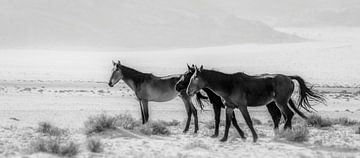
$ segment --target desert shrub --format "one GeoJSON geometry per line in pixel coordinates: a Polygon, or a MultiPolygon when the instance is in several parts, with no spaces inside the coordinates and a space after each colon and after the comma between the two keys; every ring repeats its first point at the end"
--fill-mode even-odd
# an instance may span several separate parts
{"type": "Polygon", "coordinates": [[[307,124],[314,127],[320,128],[324,127],[328,127],[332,126],[333,123],[332,122],[329,118],[324,118],[319,115],[310,115],[307,120],[307,124]]]}
{"type": "Polygon", "coordinates": [[[100,139],[98,138],[89,138],[87,141],[87,149],[92,152],[97,153],[99,153],[103,151],[103,145],[100,139]]]}
{"type": "Polygon", "coordinates": [[[351,119],[344,117],[339,118],[333,119],[333,123],[335,124],[339,124],[345,126],[350,126],[358,124],[359,122],[355,120],[351,120],[351,119]]]}
{"type": "Polygon", "coordinates": [[[298,142],[303,142],[308,140],[309,136],[309,131],[307,127],[308,126],[302,126],[298,125],[300,126],[295,126],[291,129],[288,129],[283,131],[279,134],[280,138],[284,138],[289,141],[298,142]]]}
{"type": "Polygon", "coordinates": [[[140,129],[138,129],[140,133],[147,135],[170,135],[170,131],[165,124],[161,121],[155,121],[153,122],[148,122],[148,123],[143,125],[138,128],[140,129]]]}
{"type": "Polygon", "coordinates": [[[85,133],[88,135],[95,133],[99,133],[109,129],[116,129],[116,122],[117,118],[113,116],[105,115],[107,114],[103,113],[95,116],[90,116],[86,122],[84,123],[85,127],[85,133]]]}
{"type": "Polygon", "coordinates": [[[125,129],[132,130],[136,127],[140,126],[141,124],[142,123],[138,120],[135,120],[131,115],[127,114],[121,114],[116,116],[116,126],[119,126],[125,129]]]}
{"type": "Polygon", "coordinates": [[[66,130],[53,126],[51,123],[47,122],[40,122],[37,131],[38,132],[50,135],[51,136],[58,136],[62,135],[66,133],[66,130]]]}
{"type": "Polygon", "coordinates": [[[57,137],[58,138],[48,138],[46,139],[40,138],[35,141],[31,143],[31,151],[35,153],[36,152],[43,152],[57,155],[61,156],[72,157],[78,154],[80,150],[79,149],[79,145],[72,142],[65,143],[61,141],[61,139],[57,137]]]}

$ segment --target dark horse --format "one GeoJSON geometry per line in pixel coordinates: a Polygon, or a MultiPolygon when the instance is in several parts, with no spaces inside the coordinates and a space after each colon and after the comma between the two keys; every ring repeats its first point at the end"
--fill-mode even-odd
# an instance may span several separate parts
{"type": "Polygon", "coordinates": [[[148,103],[149,101],[160,102],[164,102],[172,100],[180,94],[180,96],[184,102],[188,117],[184,131],[184,133],[188,131],[191,119],[191,115],[195,116],[194,117],[195,129],[195,134],[198,130],[198,122],[197,111],[192,103],[189,95],[187,95],[185,91],[179,92],[175,90],[175,85],[178,81],[182,75],[175,75],[163,77],[158,77],[153,75],[149,73],[143,73],[136,70],[123,65],[118,60],[118,63],[113,62],[114,67],[108,86],[112,87],[122,79],[130,88],[134,91],[137,98],[139,100],[142,118],[142,123],[144,124],[148,122],[149,116],[148,103]]]}
{"type": "Polygon", "coordinates": [[[299,105],[306,109],[311,108],[308,100],[312,100],[320,102],[325,102],[321,95],[315,92],[310,88],[306,86],[305,82],[300,76],[287,76],[279,74],[270,74],[255,76],[250,76],[244,73],[227,74],[212,70],[205,70],[201,65],[200,69],[196,68],[194,73],[191,78],[186,92],[190,95],[193,95],[201,89],[206,88],[210,89],[225,100],[226,112],[226,122],[225,133],[222,141],[226,141],[230,125],[230,121],[233,117],[233,108],[239,108],[244,118],[252,133],[254,142],[257,142],[258,137],[253,127],[251,119],[246,106],[259,106],[266,105],[272,102],[275,102],[277,106],[285,117],[285,122],[284,129],[291,128],[291,120],[294,114],[288,106],[289,102],[290,107],[301,116],[306,119],[306,116],[301,113],[295,106],[291,100],[291,96],[294,90],[294,84],[291,79],[295,79],[299,84],[300,90],[299,105]]]}
{"type": "MultiPolygon", "coordinates": [[[[213,135],[210,137],[217,137],[219,133],[219,127],[221,111],[221,108],[225,108],[225,106],[220,96],[216,95],[211,89],[207,88],[203,88],[202,90],[206,93],[210,102],[213,106],[215,121],[215,131],[213,135]]],[[[176,85],[176,90],[180,92],[181,91],[186,89],[190,81],[191,76],[195,73],[195,68],[193,64],[191,68],[188,64],[187,64],[188,69],[181,78],[176,85]]],[[[266,106],[272,118],[274,125],[274,130],[277,130],[278,128],[281,117],[281,112],[277,107],[275,103],[276,102],[272,102],[266,105],[266,106]]],[[[232,123],[238,132],[240,136],[244,139],[245,138],[244,133],[239,127],[236,119],[235,112],[233,112],[232,123]]],[[[201,99],[207,99],[200,95],[202,93],[197,93],[196,98],[198,102],[200,105],[202,104],[201,99]]],[[[288,101],[293,104],[291,100],[288,101]]]]}
{"type": "MultiPolygon", "coordinates": [[[[221,112],[221,108],[224,108],[225,106],[221,98],[208,88],[203,88],[202,90],[206,93],[210,102],[213,106],[215,119],[215,132],[213,136],[211,137],[218,137],[220,118],[221,112]]],[[[278,128],[281,117],[281,111],[277,107],[274,101],[266,105],[267,109],[271,116],[274,124],[274,132],[278,131],[278,128]]],[[[177,91],[181,91],[187,88],[188,85],[190,81],[191,76],[195,73],[195,68],[193,64],[191,68],[188,64],[187,64],[188,69],[181,78],[176,85],[176,87],[177,91]]],[[[234,112],[233,111],[232,123],[239,133],[242,138],[245,138],[243,133],[239,126],[238,126],[234,112]]],[[[289,103],[292,107],[296,113],[298,113],[301,117],[306,118],[305,115],[300,112],[294,105],[293,101],[290,98],[289,103]]],[[[205,98],[200,95],[202,93],[197,93],[196,97],[199,104],[203,103],[199,100],[205,98]]],[[[224,142],[227,139],[223,139],[224,142]]]]}

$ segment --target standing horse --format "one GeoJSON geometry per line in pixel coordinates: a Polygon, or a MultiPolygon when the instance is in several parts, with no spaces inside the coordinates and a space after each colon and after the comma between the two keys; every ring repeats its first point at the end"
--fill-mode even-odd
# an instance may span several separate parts
{"type": "MultiPolygon", "coordinates": [[[[254,142],[257,142],[258,137],[253,127],[252,122],[247,107],[250,106],[260,106],[268,104],[274,101],[285,117],[285,122],[284,129],[291,128],[291,120],[294,114],[286,103],[290,103],[290,107],[296,112],[299,111],[289,101],[294,90],[294,84],[291,79],[294,79],[298,81],[300,89],[299,105],[307,109],[307,107],[311,108],[308,99],[320,102],[325,102],[321,95],[314,92],[311,88],[307,87],[304,80],[298,76],[287,76],[280,74],[271,74],[255,76],[250,76],[243,73],[226,74],[224,73],[212,70],[205,70],[201,65],[200,69],[195,68],[195,72],[192,76],[189,84],[187,88],[187,94],[192,95],[201,89],[208,88],[212,90],[226,101],[226,124],[224,137],[220,140],[226,142],[230,125],[230,121],[232,118],[234,108],[239,108],[244,118],[252,133],[254,142]]],[[[306,118],[304,115],[298,114],[304,118],[306,118]]]]}
{"type": "MultiPolygon", "coordinates": [[[[136,96],[139,101],[142,118],[142,123],[144,124],[148,122],[149,116],[148,101],[163,102],[170,101],[180,94],[175,90],[175,85],[181,76],[177,75],[162,77],[158,77],[153,75],[149,73],[143,73],[136,70],[123,65],[118,60],[118,63],[113,62],[114,67],[108,86],[112,87],[122,79],[135,93],[136,96]]],[[[195,116],[194,117],[195,129],[195,134],[198,130],[198,122],[197,111],[192,103],[189,95],[187,95],[185,91],[181,91],[180,96],[184,102],[187,113],[187,120],[184,132],[188,131],[191,119],[191,115],[195,116]]]]}
{"type": "MultiPolygon", "coordinates": [[[[213,106],[214,111],[215,123],[215,131],[213,135],[210,137],[217,137],[219,132],[219,127],[221,111],[221,108],[225,108],[225,106],[220,96],[216,95],[211,89],[207,88],[203,88],[202,90],[206,93],[210,102],[213,106]]],[[[189,84],[191,77],[194,74],[195,70],[195,68],[193,64],[191,68],[188,64],[187,64],[188,69],[177,83],[176,86],[176,90],[180,92],[181,91],[186,89],[189,84]]],[[[272,118],[274,125],[274,131],[277,131],[281,117],[281,112],[277,107],[275,103],[276,102],[272,102],[266,105],[266,106],[272,118]]],[[[245,138],[244,133],[239,127],[236,119],[235,112],[233,112],[232,123],[238,132],[240,136],[244,139],[245,138]]],[[[201,93],[197,93],[196,98],[199,104],[201,105],[202,103],[200,99],[202,99],[201,93]]],[[[304,116],[300,111],[296,111],[300,116],[304,116]]],[[[294,105],[294,104],[291,99],[290,101],[289,99],[289,103],[294,105]]]]}

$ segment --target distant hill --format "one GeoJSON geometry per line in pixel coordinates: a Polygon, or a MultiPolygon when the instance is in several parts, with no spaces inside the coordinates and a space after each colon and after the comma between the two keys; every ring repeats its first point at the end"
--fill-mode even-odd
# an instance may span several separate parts
{"type": "Polygon", "coordinates": [[[0,49],[38,49],[105,50],[133,49],[162,48],[175,48],[226,45],[245,43],[266,43],[293,42],[303,40],[299,37],[279,32],[261,22],[241,19],[220,9],[213,3],[209,3],[204,0],[111,0],[104,1],[96,0],[61,0],[57,1],[41,0],[0,0],[0,49]]]}
{"type": "Polygon", "coordinates": [[[290,16],[289,17],[282,20],[278,25],[286,26],[305,27],[311,27],[338,26],[359,27],[360,25],[360,5],[356,6],[355,6],[344,8],[327,8],[309,9],[297,14],[290,16]]]}

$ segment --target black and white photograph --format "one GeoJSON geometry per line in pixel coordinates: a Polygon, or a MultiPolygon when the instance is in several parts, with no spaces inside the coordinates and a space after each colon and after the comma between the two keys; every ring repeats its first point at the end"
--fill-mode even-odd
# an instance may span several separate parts
{"type": "Polygon", "coordinates": [[[87,158],[279,158],[360,158],[360,0],[354,0],[56,0],[0,0],[0,158],[56,158],[64,157],[87,158]]]}

